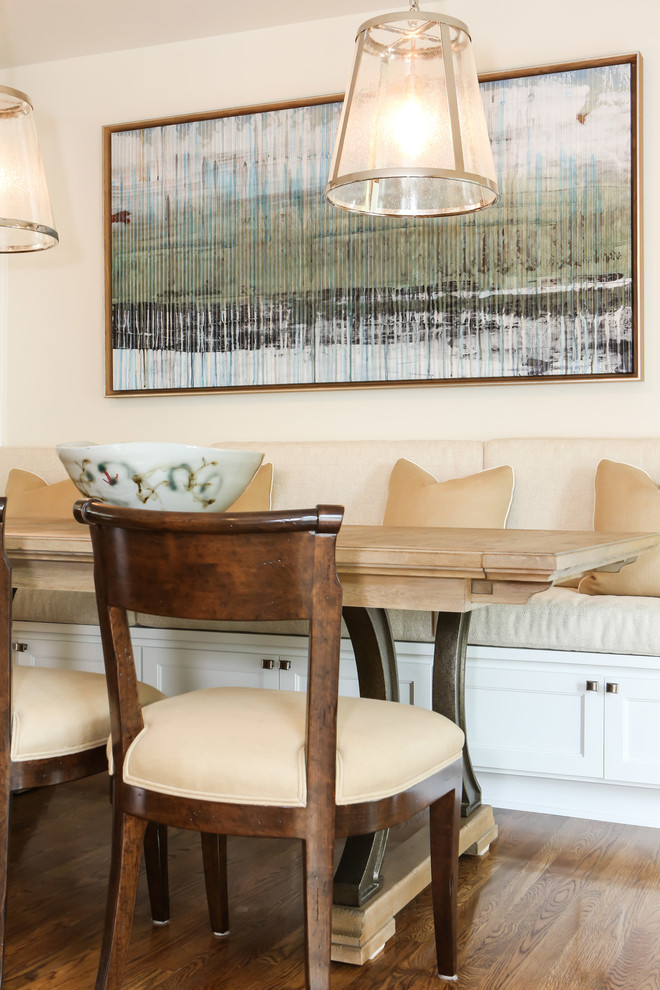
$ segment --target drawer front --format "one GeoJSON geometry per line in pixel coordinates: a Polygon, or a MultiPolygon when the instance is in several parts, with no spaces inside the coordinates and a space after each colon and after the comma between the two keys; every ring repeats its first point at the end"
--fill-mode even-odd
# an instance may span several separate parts
{"type": "Polygon", "coordinates": [[[170,696],[202,688],[239,686],[275,689],[279,687],[279,656],[262,651],[255,653],[227,650],[220,651],[176,645],[169,647],[145,645],[142,649],[143,679],[170,696]]]}
{"type": "Polygon", "coordinates": [[[532,664],[468,661],[466,679],[466,722],[470,754],[475,768],[570,776],[603,777],[603,711],[602,690],[588,690],[587,683],[595,677],[592,669],[564,668],[560,671],[541,669],[532,664]]]}
{"type": "Polygon", "coordinates": [[[660,678],[610,673],[606,680],[611,689],[605,692],[605,776],[607,780],[660,786],[660,678]]]}

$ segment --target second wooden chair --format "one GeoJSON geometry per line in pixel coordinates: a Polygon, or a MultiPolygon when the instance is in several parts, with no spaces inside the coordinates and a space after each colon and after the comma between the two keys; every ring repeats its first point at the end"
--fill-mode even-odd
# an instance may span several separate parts
{"type": "MultiPolygon", "coordinates": [[[[4,521],[6,500],[0,497],[0,986],[3,978],[8,876],[9,841],[12,795],[19,791],[73,781],[108,770],[107,743],[109,732],[109,709],[105,676],[100,673],[12,665],[11,635],[12,589],[11,569],[4,550],[4,521]]],[[[152,915],[155,923],[162,924],[170,919],[167,887],[166,828],[153,823],[146,835],[145,848],[152,915]]],[[[161,692],[145,684],[138,684],[139,705],[146,705],[165,697],[161,692]]]]}

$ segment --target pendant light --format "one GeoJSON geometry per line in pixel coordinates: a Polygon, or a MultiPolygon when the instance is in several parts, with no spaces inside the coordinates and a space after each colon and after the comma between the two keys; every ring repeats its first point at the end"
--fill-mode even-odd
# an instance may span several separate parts
{"type": "Polygon", "coordinates": [[[24,93],[6,86],[0,86],[0,253],[30,252],[46,249],[57,244],[59,239],[54,226],[49,196],[38,143],[32,104],[24,93]]]}
{"type": "Polygon", "coordinates": [[[498,202],[499,195],[468,28],[459,20],[419,10],[417,0],[412,0],[409,11],[371,18],[358,28],[354,64],[342,111],[326,194],[330,202],[347,210],[376,215],[433,217],[471,213],[498,202]]]}

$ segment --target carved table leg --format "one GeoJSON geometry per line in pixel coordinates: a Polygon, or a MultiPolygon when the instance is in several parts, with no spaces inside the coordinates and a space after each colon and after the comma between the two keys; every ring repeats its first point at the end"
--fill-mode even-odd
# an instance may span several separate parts
{"type": "MultiPolygon", "coordinates": [[[[387,613],[382,609],[344,607],[343,616],[354,649],[361,697],[399,701],[399,690],[395,651],[387,613]]],[[[383,880],[381,870],[388,834],[386,830],[373,835],[349,837],[346,841],[343,853],[335,874],[333,900],[336,905],[361,906],[381,888],[383,880]]]]}
{"type": "Polygon", "coordinates": [[[383,609],[344,606],[342,613],[355,653],[360,691],[360,696],[384,700],[399,701],[399,685],[395,649],[387,612],[383,609]]]}
{"type": "MultiPolygon", "coordinates": [[[[434,710],[444,715],[453,721],[465,732],[465,674],[466,652],[471,613],[448,613],[442,612],[437,614],[437,623],[434,652],[432,705],[434,710]]],[[[463,754],[464,765],[463,776],[463,793],[461,814],[464,819],[471,815],[481,807],[481,789],[473,771],[466,738],[463,754]]]]}

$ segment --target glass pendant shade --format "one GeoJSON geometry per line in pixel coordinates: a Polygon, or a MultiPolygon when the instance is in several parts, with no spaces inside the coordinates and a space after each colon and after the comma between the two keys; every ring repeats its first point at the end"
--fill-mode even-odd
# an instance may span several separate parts
{"type": "Polygon", "coordinates": [[[0,85],[0,253],[28,252],[46,249],[57,244],[59,239],[54,224],[46,181],[42,163],[34,120],[33,108],[27,96],[19,91],[0,85]]]}
{"type": "Polygon", "coordinates": [[[410,11],[376,17],[362,24],[358,31],[353,71],[343,106],[326,195],[336,206],[362,213],[401,216],[441,216],[474,212],[497,202],[499,195],[468,28],[462,22],[433,13],[420,12],[414,2],[410,11]]]}

